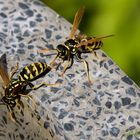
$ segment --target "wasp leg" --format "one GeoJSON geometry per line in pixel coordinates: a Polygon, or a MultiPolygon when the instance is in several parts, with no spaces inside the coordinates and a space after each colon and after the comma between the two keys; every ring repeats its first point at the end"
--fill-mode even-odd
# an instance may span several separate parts
{"type": "Polygon", "coordinates": [[[64,69],[62,73],[61,74],[62,78],[63,76],[67,69],[68,69],[72,66],[69,65],[71,65],[71,61],[69,59],[68,62],[64,67],[64,69]]]}
{"type": "MultiPolygon", "coordinates": [[[[36,107],[35,103],[30,95],[28,95],[30,91],[26,91],[25,93],[26,86],[25,85],[23,92],[22,92],[18,94],[21,98],[21,96],[31,100],[35,109],[36,109],[36,107]]],[[[24,110],[24,105],[22,101],[21,101],[19,97],[18,102],[18,103],[24,110]]],[[[33,84],[29,83],[27,83],[31,85],[29,86],[35,86],[33,84]]]]}
{"type": "MultiPolygon", "coordinates": [[[[21,108],[24,109],[24,105],[22,101],[20,100],[16,103],[20,105],[19,106],[23,107],[21,108]]],[[[23,96],[23,95],[22,94],[22,96],[23,96]]]]}
{"type": "Polygon", "coordinates": [[[9,111],[8,115],[11,121],[12,120],[14,122],[16,122],[16,118],[14,113],[13,108],[11,108],[8,104],[7,107],[9,111]]]}
{"type": "Polygon", "coordinates": [[[90,79],[89,72],[89,65],[87,61],[83,59],[81,59],[81,62],[83,62],[85,66],[86,71],[89,83],[92,83],[90,79]]]}
{"type": "Polygon", "coordinates": [[[17,63],[16,67],[15,67],[10,76],[10,79],[12,79],[14,75],[17,71],[19,67],[19,63],[17,63]]]}
{"type": "Polygon", "coordinates": [[[13,112],[9,112],[8,117],[9,115],[10,120],[13,120],[11,121],[16,122],[16,118],[14,112],[12,111],[13,112]]]}
{"type": "Polygon", "coordinates": [[[58,52],[56,56],[50,64],[52,67],[55,61],[59,56],[59,54],[58,52]]]}
{"type": "MultiPolygon", "coordinates": [[[[31,96],[29,95],[28,95],[31,90],[32,89],[28,90],[26,90],[26,87],[28,86],[26,85],[25,85],[22,90],[21,93],[17,94],[19,95],[18,102],[17,102],[23,109],[24,107],[24,105],[22,101],[20,100],[21,96],[29,99],[33,102],[34,106],[34,108],[36,108],[35,104],[31,96]],[[25,89],[26,91],[25,93],[25,89]]],[[[34,85],[31,83],[26,83],[32,88],[34,85]]]]}
{"type": "Polygon", "coordinates": [[[63,76],[67,69],[71,68],[71,66],[72,66],[74,61],[73,60],[73,55],[70,59],[70,54],[68,55],[69,57],[68,58],[68,62],[64,67],[64,69],[61,75],[63,78],[63,76]]]}
{"type": "Polygon", "coordinates": [[[47,84],[46,82],[42,82],[41,84],[33,86],[32,89],[33,90],[39,89],[40,87],[45,86],[57,86],[61,85],[57,83],[53,84],[47,84]]]}
{"type": "Polygon", "coordinates": [[[94,51],[92,51],[92,52],[97,59],[98,59],[97,53],[94,51]]]}
{"type": "Polygon", "coordinates": [[[61,62],[57,65],[56,70],[58,70],[58,69],[63,62],[64,64],[64,61],[61,62]]]}
{"type": "MultiPolygon", "coordinates": [[[[29,93],[23,93],[25,94],[21,94],[21,96],[26,98],[30,100],[31,100],[31,101],[33,104],[34,111],[36,109],[36,105],[34,101],[35,100],[33,100],[31,95],[26,95],[29,93]]],[[[19,101],[20,107],[21,105],[23,109],[24,107],[24,105],[22,101],[19,101]]]]}
{"type": "Polygon", "coordinates": [[[90,79],[89,72],[89,65],[87,61],[80,57],[82,56],[78,55],[80,56],[76,55],[77,60],[80,60],[78,61],[83,62],[86,70],[86,75],[87,73],[88,80],[90,84],[92,83],[90,79]]]}
{"type": "Polygon", "coordinates": [[[94,57],[96,57],[98,59],[100,58],[98,57],[96,51],[89,47],[87,47],[89,51],[89,52],[93,53],[94,57]]]}
{"type": "Polygon", "coordinates": [[[102,61],[102,62],[106,60],[106,58],[100,57],[96,55],[98,54],[94,51],[92,51],[92,52],[94,56],[95,57],[101,61],[102,61]]]}

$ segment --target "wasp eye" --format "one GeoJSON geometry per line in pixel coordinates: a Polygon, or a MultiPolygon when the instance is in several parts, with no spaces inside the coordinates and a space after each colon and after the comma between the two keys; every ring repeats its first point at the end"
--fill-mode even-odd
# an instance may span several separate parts
{"type": "Polygon", "coordinates": [[[57,49],[59,53],[64,53],[65,49],[65,46],[61,44],[57,46],[57,49]]]}
{"type": "Polygon", "coordinates": [[[65,45],[60,44],[58,45],[57,46],[58,51],[59,50],[63,50],[64,46],[65,45]]]}

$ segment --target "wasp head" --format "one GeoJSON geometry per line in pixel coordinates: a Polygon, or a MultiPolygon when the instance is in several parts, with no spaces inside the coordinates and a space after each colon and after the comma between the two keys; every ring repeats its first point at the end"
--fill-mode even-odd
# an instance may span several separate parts
{"type": "Polygon", "coordinates": [[[67,60],[69,56],[68,55],[74,54],[72,53],[76,51],[76,45],[79,43],[73,39],[68,39],[70,40],[66,40],[64,43],[64,46],[63,44],[59,44],[57,47],[58,55],[58,57],[62,58],[63,60],[67,60]]]}
{"type": "Polygon", "coordinates": [[[62,44],[58,44],[60,45],[57,45],[58,57],[63,58],[61,59],[65,59],[65,58],[67,55],[68,50],[66,46],[62,44]]]}

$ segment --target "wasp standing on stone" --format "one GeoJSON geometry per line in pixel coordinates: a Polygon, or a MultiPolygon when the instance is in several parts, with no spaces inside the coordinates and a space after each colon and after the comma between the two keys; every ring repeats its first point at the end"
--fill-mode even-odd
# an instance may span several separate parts
{"type": "MultiPolygon", "coordinates": [[[[5,63],[3,63],[0,59],[0,76],[1,76],[4,83],[4,88],[5,94],[2,98],[1,101],[3,102],[0,104],[5,104],[10,112],[12,119],[14,116],[13,109],[16,105],[18,102],[20,105],[21,101],[20,100],[21,96],[23,96],[27,97],[31,99],[29,95],[28,96],[29,91],[27,92],[26,88],[28,84],[31,88],[31,90],[34,90],[39,88],[44,85],[49,86],[54,85],[56,84],[48,84],[45,82],[40,83],[42,84],[36,85],[34,86],[31,82],[41,77],[46,75],[51,69],[52,68],[45,63],[39,62],[33,63],[24,67],[20,72],[17,79],[13,79],[14,74],[17,72],[18,68],[18,63],[17,65],[12,73],[10,77],[9,77],[6,69],[5,68],[5,63]]],[[[6,60],[6,56],[4,55],[0,58],[6,60]]]]}
{"type": "Polygon", "coordinates": [[[10,77],[9,76],[7,71],[7,67],[6,56],[5,54],[3,55],[2,56],[0,62],[0,75],[3,81],[4,93],[5,91],[3,98],[2,96],[1,102],[0,104],[3,105],[7,105],[7,107],[10,113],[10,116],[12,120],[15,120],[14,111],[13,113],[13,108],[15,107],[17,103],[20,103],[20,98],[23,93],[24,95],[24,92],[26,87],[25,83],[23,86],[23,83],[17,80],[14,80],[12,79],[14,75],[18,68],[18,65],[16,66],[14,71],[12,73],[10,77]]]}
{"type": "MultiPolygon", "coordinates": [[[[101,37],[89,37],[85,35],[81,34],[75,34],[77,30],[83,16],[84,11],[85,7],[83,5],[77,12],[75,16],[71,32],[70,31],[69,39],[64,42],[64,44],[61,44],[57,45],[56,49],[57,53],[56,57],[54,59],[51,63],[51,65],[53,65],[55,61],[58,57],[62,59],[63,61],[60,63],[59,64],[57,68],[65,61],[69,61],[68,62],[64,67],[64,70],[62,74],[62,75],[67,71],[65,70],[69,69],[73,64],[74,55],[77,59],[79,61],[84,63],[87,75],[89,82],[92,82],[90,81],[89,70],[89,65],[87,61],[81,57],[81,54],[86,53],[94,53],[96,57],[96,53],[95,50],[97,50],[101,48],[103,43],[102,43],[101,39],[109,37],[114,35],[110,35],[101,37]]],[[[42,52],[44,51],[39,51],[42,52]]]]}

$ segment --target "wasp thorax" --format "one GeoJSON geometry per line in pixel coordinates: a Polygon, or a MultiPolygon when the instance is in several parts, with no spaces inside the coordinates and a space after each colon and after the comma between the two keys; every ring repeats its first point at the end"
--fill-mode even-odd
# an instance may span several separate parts
{"type": "Polygon", "coordinates": [[[78,44],[78,42],[72,39],[70,39],[66,41],[65,42],[64,44],[69,47],[71,48],[78,44]]]}

